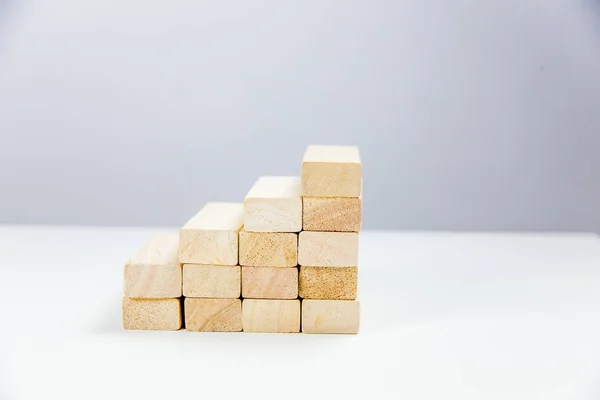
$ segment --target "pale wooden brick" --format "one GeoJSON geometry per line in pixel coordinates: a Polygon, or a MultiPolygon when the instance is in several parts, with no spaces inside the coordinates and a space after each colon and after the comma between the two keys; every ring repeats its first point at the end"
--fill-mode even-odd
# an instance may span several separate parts
{"type": "Polygon", "coordinates": [[[191,298],[187,297],[184,304],[186,330],[198,332],[238,332],[242,330],[241,303],[241,299],[217,299],[191,298]]]}
{"type": "Polygon", "coordinates": [[[322,266],[333,267],[358,266],[358,233],[342,232],[314,232],[304,231],[299,234],[298,257],[298,261],[301,266],[322,266]]]}
{"type": "Polygon", "coordinates": [[[298,235],[295,233],[277,233],[255,232],[248,232],[243,229],[240,233],[240,245],[239,249],[240,257],[240,265],[245,266],[255,266],[259,267],[263,266],[274,267],[293,267],[297,265],[298,261],[298,235]]]}
{"type": "Polygon", "coordinates": [[[212,265],[190,264],[183,264],[183,295],[187,297],[216,298],[236,298],[240,297],[241,287],[241,266],[212,265]]]}
{"type": "Polygon", "coordinates": [[[247,298],[272,299],[296,299],[298,296],[298,272],[297,268],[259,267],[242,267],[242,297],[247,298]]]}
{"type": "Polygon", "coordinates": [[[362,181],[362,168],[358,148],[354,146],[309,146],[304,156],[302,164],[302,196],[319,197],[359,197],[361,193],[362,181]]]}
{"type": "Polygon", "coordinates": [[[245,207],[244,230],[252,232],[298,232],[302,230],[302,201],[300,193],[300,177],[265,176],[260,178],[254,185],[246,196],[244,201],[245,207]]]}
{"type": "Polygon", "coordinates": [[[359,197],[303,197],[303,230],[308,231],[354,232],[359,232],[361,227],[362,215],[362,199],[359,197]]]}
{"type": "Polygon", "coordinates": [[[302,333],[333,334],[354,334],[358,333],[360,324],[360,306],[358,301],[336,300],[302,300],[302,333]]]}
{"type": "Polygon", "coordinates": [[[181,300],[176,298],[166,299],[133,299],[124,297],[122,300],[122,317],[124,330],[180,330],[182,323],[181,300]]]}
{"type": "Polygon", "coordinates": [[[358,271],[358,267],[313,267],[301,266],[299,276],[299,296],[304,299],[321,299],[344,300],[352,300],[356,299],[357,293],[358,271]]]}
{"type": "Polygon", "coordinates": [[[300,300],[270,300],[244,299],[242,307],[243,321],[244,332],[277,333],[298,333],[300,329],[300,300]]]}

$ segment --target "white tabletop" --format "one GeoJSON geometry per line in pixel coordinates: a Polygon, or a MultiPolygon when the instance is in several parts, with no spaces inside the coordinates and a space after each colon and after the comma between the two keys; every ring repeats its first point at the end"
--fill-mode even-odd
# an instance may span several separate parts
{"type": "Polygon", "coordinates": [[[0,399],[58,399],[155,398],[278,398],[347,398],[354,395],[412,399],[512,399],[600,399],[600,239],[592,234],[489,234],[362,232],[360,253],[361,331],[358,336],[227,333],[155,332],[123,331],[120,319],[123,263],[155,229],[69,228],[0,226],[0,296],[2,315],[0,335],[0,399]]]}

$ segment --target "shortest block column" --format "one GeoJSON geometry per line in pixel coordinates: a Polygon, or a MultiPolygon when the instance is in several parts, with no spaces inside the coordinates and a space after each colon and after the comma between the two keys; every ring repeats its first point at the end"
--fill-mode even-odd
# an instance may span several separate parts
{"type": "Polygon", "coordinates": [[[127,330],[180,330],[182,323],[181,302],[179,298],[163,299],[139,299],[123,298],[122,303],[123,328],[127,330]]]}
{"type": "Polygon", "coordinates": [[[357,334],[359,330],[360,320],[360,307],[358,301],[333,300],[302,300],[302,329],[303,333],[326,334],[357,334]]]}
{"type": "Polygon", "coordinates": [[[185,309],[185,320],[187,331],[206,332],[238,332],[242,330],[241,303],[241,299],[217,299],[195,298],[186,298],[184,307],[185,309]]]}
{"type": "Polygon", "coordinates": [[[268,300],[244,299],[242,308],[243,328],[245,332],[276,333],[298,333],[300,330],[300,315],[301,309],[299,300],[268,300]]]}

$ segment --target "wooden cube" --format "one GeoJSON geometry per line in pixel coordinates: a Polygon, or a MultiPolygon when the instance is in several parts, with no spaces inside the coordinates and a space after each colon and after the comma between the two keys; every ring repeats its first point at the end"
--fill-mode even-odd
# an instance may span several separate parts
{"type": "Polygon", "coordinates": [[[122,300],[122,313],[123,327],[127,330],[179,330],[182,324],[181,301],[179,298],[162,299],[133,299],[124,297],[122,300]]]}
{"type": "Polygon", "coordinates": [[[298,296],[298,268],[260,267],[242,267],[242,297],[247,298],[272,299],[296,299],[298,296]]]}
{"type": "Polygon", "coordinates": [[[355,300],[357,295],[358,267],[319,267],[301,266],[299,276],[299,294],[302,299],[321,299],[344,300],[355,300]]]}
{"type": "Polygon", "coordinates": [[[188,297],[211,298],[236,298],[240,297],[241,289],[241,266],[212,265],[190,264],[183,264],[183,296],[188,297]]]}
{"type": "Polygon", "coordinates": [[[259,179],[247,194],[244,202],[245,206],[244,230],[252,232],[298,232],[302,230],[302,203],[299,177],[266,176],[259,179]]]}
{"type": "Polygon", "coordinates": [[[215,299],[193,298],[185,298],[184,311],[185,309],[185,322],[187,331],[204,332],[238,332],[242,330],[241,303],[241,299],[215,299]]]}
{"type": "Polygon", "coordinates": [[[239,239],[240,265],[245,266],[255,266],[260,267],[264,266],[275,267],[295,267],[298,263],[298,235],[295,233],[278,233],[256,232],[249,232],[244,230],[240,232],[239,239]]]}
{"type": "Polygon", "coordinates": [[[244,299],[242,306],[243,327],[245,332],[276,333],[298,333],[300,330],[300,300],[272,300],[244,299]]]}
{"type": "Polygon", "coordinates": [[[124,296],[131,298],[171,298],[182,297],[182,270],[178,258],[178,236],[176,232],[172,234],[161,234],[151,237],[144,245],[138,253],[127,262],[124,268],[124,296]]]}
{"type": "Polygon", "coordinates": [[[358,334],[360,323],[360,306],[358,301],[336,300],[302,300],[302,333],[329,334],[358,334]]]}
{"type": "Polygon", "coordinates": [[[359,197],[361,193],[362,179],[362,168],[358,148],[354,146],[309,146],[304,156],[302,164],[302,196],[319,197],[359,197]]]}
{"type": "Polygon", "coordinates": [[[358,262],[358,233],[340,232],[315,232],[303,231],[299,234],[298,259],[300,266],[321,266],[334,267],[357,266],[358,262]]]}
{"type": "Polygon", "coordinates": [[[240,203],[216,203],[207,203],[204,208],[188,221],[180,230],[179,261],[183,263],[216,265],[238,265],[238,235],[243,223],[244,206],[240,203]]]}
{"type": "Polygon", "coordinates": [[[362,199],[359,197],[303,197],[303,229],[307,231],[355,232],[359,231],[361,227],[362,213],[362,199]]]}

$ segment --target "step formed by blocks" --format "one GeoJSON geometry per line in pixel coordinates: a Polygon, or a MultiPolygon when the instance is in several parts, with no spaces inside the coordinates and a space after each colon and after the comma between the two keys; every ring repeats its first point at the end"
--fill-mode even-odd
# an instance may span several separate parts
{"type": "Polygon", "coordinates": [[[252,232],[298,232],[302,230],[302,213],[301,182],[299,177],[264,176],[258,180],[247,194],[244,202],[245,206],[244,230],[252,232]]]}
{"type": "Polygon", "coordinates": [[[180,263],[219,265],[238,265],[238,235],[243,223],[244,207],[242,203],[224,203],[214,202],[208,204],[185,224],[180,230],[180,236],[179,259],[180,263]]]}
{"type": "Polygon", "coordinates": [[[125,297],[122,300],[122,316],[124,329],[129,330],[180,330],[182,323],[181,300],[177,298],[161,299],[133,299],[125,297]]]}
{"type": "Polygon", "coordinates": [[[250,232],[242,230],[239,235],[239,257],[240,265],[244,266],[271,267],[295,267],[298,263],[298,234],[294,233],[278,233],[256,232],[250,232]]]}
{"type": "Polygon", "coordinates": [[[298,261],[301,266],[318,266],[333,267],[358,266],[358,233],[342,232],[315,232],[303,231],[299,233],[298,256],[298,261]]]}
{"type": "Polygon", "coordinates": [[[274,333],[298,333],[300,330],[300,314],[301,308],[299,300],[280,300],[244,299],[242,307],[243,328],[245,332],[274,333]]]}
{"type": "Polygon", "coordinates": [[[299,276],[299,296],[304,299],[321,299],[344,300],[355,300],[357,295],[358,267],[321,267],[301,266],[299,276]]]}
{"type": "Polygon", "coordinates": [[[124,268],[124,296],[131,298],[174,298],[182,296],[182,270],[178,258],[178,233],[157,234],[149,239],[135,256],[128,260],[124,268]]]}
{"type": "Polygon", "coordinates": [[[189,331],[200,332],[238,332],[242,330],[241,299],[217,299],[191,298],[187,297],[184,304],[186,329],[189,331]]]}
{"type": "Polygon", "coordinates": [[[241,289],[241,266],[235,266],[213,265],[191,264],[183,264],[183,296],[188,297],[211,298],[236,298],[240,297],[241,289]]]}
{"type": "Polygon", "coordinates": [[[302,196],[319,197],[359,197],[361,193],[362,179],[362,165],[360,159],[358,148],[354,146],[309,146],[304,156],[302,164],[302,196]]]}
{"type": "Polygon", "coordinates": [[[242,298],[273,299],[296,299],[298,296],[298,268],[263,267],[242,267],[242,298]]]}
{"type": "Polygon", "coordinates": [[[359,330],[360,310],[360,306],[358,301],[339,300],[302,300],[302,332],[310,334],[357,334],[359,330]]]}
{"type": "Polygon", "coordinates": [[[362,199],[359,197],[303,197],[303,229],[307,231],[355,232],[359,231],[361,227],[362,213],[362,199]]]}

